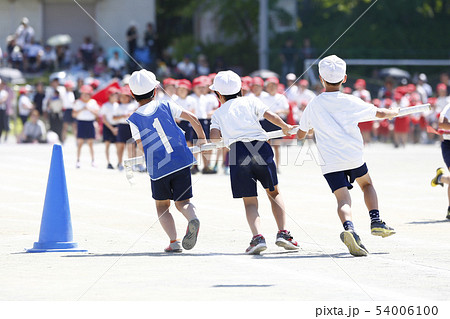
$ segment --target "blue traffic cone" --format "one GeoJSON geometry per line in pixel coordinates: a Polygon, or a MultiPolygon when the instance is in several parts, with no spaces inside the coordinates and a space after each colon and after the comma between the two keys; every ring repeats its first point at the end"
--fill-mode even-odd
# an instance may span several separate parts
{"type": "Polygon", "coordinates": [[[49,175],[40,230],[39,241],[34,243],[33,248],[26,251],[29,252],[86,252],[87,250],[78,249],[78,244],[73,241],[73,236],[69,203],[63,158],[61,145],[54,144],[49,175]]]}

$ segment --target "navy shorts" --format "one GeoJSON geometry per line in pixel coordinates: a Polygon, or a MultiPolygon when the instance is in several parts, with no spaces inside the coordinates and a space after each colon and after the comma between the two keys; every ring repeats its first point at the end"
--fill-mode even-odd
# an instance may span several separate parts
{"type": "Polygon", "coordinates": [[[66,109],[65,111],[64,109],[63,118],[63,122],[66,123],[72,123],[76,120],[75,119],[72,115],[72,111],[74,111],[71,109],[66,109]]]}
{"type": "Polygon", "coordinates": [[[192,190],[191,175],[190,166],[179,171],[173,173],[167,176],[162,178],[155,181],[151,180],[152,197],[156,200],[168,200],[181,201],[189,199],[193,197],[192,190]]]}
{"type": "Polygon", "coordinates": [[[443,140],[441,144],[441,149],[443,158],[445,163],[448,168],[450,167],[450,140],[443,140]]]}
{"type": "Polygon", "coordinates": [[[77,123],[77,138],[80,139],[94,139],[95,137],[95,132],[94,121],[84,121],[78,120],[77,123]]]}
{"type": "Polygon", "coordinates": [[[195,133],[189,121],[179,121],[181,122],[177,123],[180,128],[185,132],[185,138],[187,142],[193,142],[194,138],[194,133],[195,133]]]}
{"type": "Polygon", "coordinates": [[[278,183],[276,166],[273,159],[274,154],[270,145],[264,141],[254,141],[250,142],[239,142],[233,143],[230,147],[229,159],[231,184],[233,198],[252,197],[257,196],[257,180],[261,183],[264,188],[273,191],[275,187],[278,183]]]}
{"type": "Polygon", "coordinates": [[[130,139],[132,138],[131,130],[129,124],[119,124],[118,127],[118,134],[116,137],[116,142],[121,143],[125,143],[130,139]]]}
{"type": "MultiPolygon", "coordinates": [[[[103,125],[103,140],[104,142],[108,141],[112,143],[115,143],[116,141],[116,135],[114,135],[112,131],[105,125],[103,125]]],[[[118,127],[114,125],[113,125],[113,127],[118,127]]]]}
{"type": "Polygon", "coordinates": [[[348,189],[352,189],[353,187],[352,183],[358,178],[364,176],[369,171],[365,163],[363,165],[357,168],[343,171],[331,172],[332,173],[323,174],[328,183],[333,193],[337,190],[343,187],[347,187],[348,189]]]}
{"type": "MultiPolygon", "coordinates": [[[[207,140],[208,139],[210,138],[210,133],[211,119],[199,119],[201,125],[205,134],[207,140]]],[[[196,133],[194,137],[195,139],[196,137],[196,133]]]]}

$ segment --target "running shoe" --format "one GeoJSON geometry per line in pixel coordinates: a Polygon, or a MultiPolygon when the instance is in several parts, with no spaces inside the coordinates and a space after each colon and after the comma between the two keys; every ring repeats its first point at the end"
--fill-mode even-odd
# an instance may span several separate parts
{"type": "Polygon", "coordinates": [[[197,165],[193,165],[191,168],[191,174],[196,174],[200,171],[199,170],[197,165]]]}
{"type": "Polygon", "coordinates": [[[441,167],[436,170],[436,175],[431,181],[431,186],[433,187],[437,187],[435,186],[439,185],[443,187],[445,185],[441,182],[441,178],[444,173],[444,168],[441,167]]]}
{"type": "Polygon", "coordinates": [[[250,246],[245,250],[246,254],[254,255],[258,255],[263,251],[267,249],[265,238],[264,238],[261,234],[253,236],[253,237],[250,243],[250,246]]]}
{"type": "Polygon", "coordinates": [[[371,234],[376,236],[387,237],[392,235],[396,233],[394,229],[386,225],[386,223],[380,220],[381,221],[377,221],[371,222],[371,234]]]}
{"type": "Polygon", "coordinates": [[[205,167],[204,169],[203,167],[202,174],[217,174],[217,171],[215,171],[212,169],[208,167],[205,167]]]}
{"type": "Polygon", "coordinates": [[[300,249],[298,244],[293,238],[289,231],[285,230],[280,230],[277,234],[275,243],[277,246],[285,248],[287,250],[296,250],[300,249]]]}
{"type": "Polygon", "coordinates": [[[350,254],[354,256],[365,256],[369,255],[367,250],[361,242],[361,241],[359,237],[354,231],[355,230],[346,230],[340,234],[341,241],[346,245],[349,250],[350,254]]]}
{"type": "Polygon", "coordinates": [[[122,164],[118,164],[118,166],[117,167],[119,171],[123,171],[124,170],[124,166],[122,164]]]}
{"type": "Polygon", "coordinates": [[[195,246],[197,239],[200,225],[200,221],[196,218],[189,221],[187,228],[186,234],[183,239],[182,244],[183,248],[187,250],[191,249],[195,246]]]}
{"type": "Polygon", "coordinates": [[[81,166],[80,162],[78,160],[76,163],[76,167],[78,170],[81,166]]]}
{"type": "Polygon", "coordinates": [[[108,163],[107,168],[108,169],[113,169],[115,168],[111,165],[113,164],[108,163]]]}
{"type": "Polygon", "coordinates": [[[179,241],[177,240],[175,241],[170,243],[170,245],[166,248],[164,250],[165,252],[170,253],[181,253],[182,251],[182,249],[179,241]]]}

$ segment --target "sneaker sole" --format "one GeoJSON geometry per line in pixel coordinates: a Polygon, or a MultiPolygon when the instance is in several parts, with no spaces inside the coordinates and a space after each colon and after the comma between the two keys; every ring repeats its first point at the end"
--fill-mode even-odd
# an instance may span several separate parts
{"type": "Polygon", "coordinates": [[[193,219],[188,223],[187,232],[182,241],[182,247],[187,250],[188,250],[192,249],[195,245],[196,243],[200,225],[200,221],[197,219],[193,219]]]}
{"type": "Polygon", "coordinates": [[[278,246],[283,248],[287,250],[299,250],[299,247],[294,245],[288,241],[284,239],[277,239],[275,243],[278,246]]]}
{"type": "Polygon", "coordinates": [[[371,234],[375,236],[380,236],[384,238],[395,234],[396,232],[393,230],[387,230],[383,228],[372,228],[371,230],[371,234]]]}
{"type": "Polygon", "coordinates": [[[341,233],[341,239],[343,242],[347,247],[351,255],[358,257],[361,256],[367,256],[368,252],[358,245],[355,239],[351,233],[347,231],[345,231],[341,233]]]}
{"type": "Polygon", "coordinates": [[[258,255],[263,251],[267,249],[267,248],[266,244],[261,244],[263,243],[256,245],[254,248],[247,252],[246,253],[246,254],[253,255],[258,255]]]}
{"type": "Polygon", "coordinates": [[[174,250],[163,250],[167,253],[181,253],[182,251],[182,249],[178,249],[174,250]]]}

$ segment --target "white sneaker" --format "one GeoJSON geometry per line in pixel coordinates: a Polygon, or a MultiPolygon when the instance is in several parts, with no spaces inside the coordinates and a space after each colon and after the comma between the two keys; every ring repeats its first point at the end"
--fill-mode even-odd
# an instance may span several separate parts
{"type": "Polygon", "coordinates": [[[79,161],[77,161],[76,163],[76,167],[78,170],[81,166],[79,161]]]}

